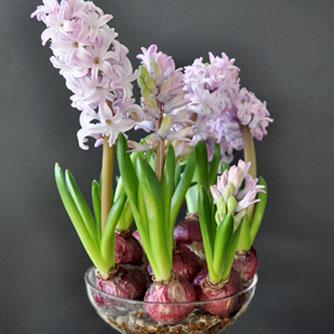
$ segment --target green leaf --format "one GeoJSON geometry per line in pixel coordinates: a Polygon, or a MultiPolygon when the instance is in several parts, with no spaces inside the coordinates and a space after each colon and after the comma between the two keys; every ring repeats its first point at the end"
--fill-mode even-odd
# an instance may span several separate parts
{"type": "Polygon", "coordinates": [[[218,226],[216,233],[214,245],[214,249],[213,268],[217,276],[221,277],[224,267],[224,260],[226,256],[230,240],[233,233],[233,218],[231,214],[224,217],[224,219],[218,226]]]}
{"type": "Polygon", "coordinates": [[[194,151],[190,153],[186,166],[186,167],[176,188],[176,189],[172,198],[171,210],[171,214],[170,221],[172,226],[174,227],[175,222],[180,209],[184,201],[185,195],[192,181],[192,179],[196,164],[196,160],[194,151]]]}
{"type": "Polygon", "coordinates": [[[67,188],[65,180],[61,169],[58,163],[56,163],[54,168],[55,178],[58,190],[64,206],[77,233],[87,253],[94,264],[101,274],[105,276],[108,274],[110,268],[109,267],[102,257],[100,251],[97,247],[95,243],[87,230],[85,225],[79,212],[72,198],[70,193],[67,188]]]}
{"type": "Polygon", "coordinates": [[[126,193],[131,205],[131,201],[137,207],[137,196],[138,180],[132,163],[128,153],[127,152],[128,148],[126,140],[123,134],[120,134],[117,141],[117,158],[120,172],[126,193]]]}
{"type": "Polygon", "coordinates": [[[99,244],[101,240],[101,187],[99,183],[95,180],[93,180],[91,188],[91,192],[93,208],[95,218],[96,226],[97,237],[99,244]]]}
{"type": "Polygon", "coordinates": [[[224,261],[224,269],[222,274],[221,279],[225,279],[229,276],[232,266],[237,249],[237,247],[239,240],[242,227],[244,223],[244,221],[242,221],[239,225],[237,229],[233,234],[230,240],[224,261]]]}
{"type": "Polygon", "coordinates": [[[203,140],[197,144],[195,148],[197,164],[196,169],[197,167],[198,175],[198,183],[199,185],[204,187],[207,192],[209,191],[209,183],[208,162],[208,157],[207,153],[206,144],[203,140]]]}
{"type": "MultiPolygon", "coordinates": [[[[124,192],[125,191],[122,179],[122,177],[118,177],[120,178],[116,178],[117,185],[116,188],[114,197],[114,201],[116,201],[120,195],[122,195],[124,192]]],[[[136,160],[140,154],[140,152],[132,152],[130,155],[130,159],[132,163],[132,165],[134,165],[136,160]]]]}
{"type": "Polygon", "coordinates": [[[187,212],[192,213],[197,213],[198,211],[198,187],[196,182],[195,186],[190,186],[186,194],[185,198],[186,200],[187,212]]]}
{"type": "Polygon", "coordinates": [[[117,183],[115,191],[114,198],[113,200],[116,201],[124,192],[125,191],[124,188],[123,182],[121,177],[119,177],[118,180],[116,180],[117,183]]]}
{"type": "Polygon", "coordinates": [[[123,194],[115,201],[110,210],[107,218],[105,227],[101,242],[101,250],[103,258],[109,263],[111,268],[115,266],[115,261],[114,246],[115,242],[114,238],[116,226],[125,204],[126,200],[126,196],[127,195],[123,194]]]}
{"type": "Polygon", "coordinates": [[[143,202],[143,196],[139,197],[140,189],[137,176],[129,155],[127,152],[128,148],[126,140],[123,134],[120,134],[118,138],[117,145],[117,159],[120,173],[124,183],[124,187],[132,212],[135,221],[141,240],[142,245],[149,260],[153,259],[153,252],[148,229],[147,227],[147,223],[142,217],[143,211],[140,206],[140,203],[143,202]]]}
{"type": "Polygon", "coordinates": [[[264,214],[267,202],[267,190],[268,192],[267,184],[263,177],[260,177],[259,180],[258,184],[260,185],[264,185],[265,187],[264,189],[265,193],[260,192],[259,194],[258,192],[257,198],[261,201],[256,203],[255,209],[252,221],[250,225],[250,245],[252,245],[253,244],[258,231],[263,219],[264,214]]]}
{"type": "Polygon", "coordinates": [[[243,218],[243,223],[242,228],[240,233],[240,237],[237,249],[239,251],[245,250],[247,251],[249,250],[251,246],[250,239],[251,238],[250,231],[250,227],[248,218],[247,213],[243,218]]]}
{"type": "Polygon", "coordinates": [[[216,144],[214,150],[213,158],[210,165],[209,172],[209,185],[211,185],[216,184],[217,180],[218,171],[219,163],[221,158],[220,153],[220,149],[219,144],[216,144]]]}
{"type": "Polygon", "coordinates": [[[150,238],[149,237],[149,231],[147,214],[146,209],[145,201],[146,199],[142,188],[140,184],[139,183],[138,190],[138,209],[141,220],[141,224],[143,232],[147,237],[149,241],[150,238]]]}
{"type": "Polygon", "coordinates": [[[122,212],[118,222],[116,228],[118,231],[127,231],[131,226],[133,221],[133,217],[130,205],[128,199],[125,204],[122,212]]]}
{"type": "Polygon", "coordinates": [[[146,201],[146,197],[140,184],[139,183],[138,192],[138,209],[140,214],[141,220],[141,224],[136,224],[141,240],[141,242],[154,273],[159,277],[161,277],[159,267],[157,264],[155,257],[156,254],[154,249],[152,249],[152,245],[150,235],[145,201],[146,201]]]}
{"type": "Polygon", "coordinates": [[[174,184],[174,189],[177,186],[180,180],[181,174],[181,165],[179,160],[176,165],[175,173],[174,184]]]}
{"type": "Polygon", "coordinates": [[[215,278],[215,273],[213,268],[214,246],[214,239],[211,234],[208,228],[210,224],[211,214],[211,209],[209,201],[208,196],[203,186],[201,186],[199,191],[198,202],[198,210],[199,218],[204,249],[208,268],[209,272],[210,278],[215,278]]]}
{"type": "Polygon", "coordinates": [[[170,221],[171,202],[174,191],[175,166],[175,158],[174,149],[172,145],[170,145],[166,156],[164,172],[162,180],[162,189],[164,198],[165,214],[166,232],[167,244],[170,256],[172,257],[173,247],[173,227],[170,221]]]}
{"type": "Polygon", "coordinates": [[[166,237],[166,217],[162,187],[155,173],[146,161],[140,158],[137,161],[137,169],[139,181],[145,195],[145,203],[150,235],[151,246],[155,253],[155,258],[159,260],[155,262],[158,264],[161,277],[155,277],[159,280],[169,280],[172,264],[172,259],[169,255],[166,237]]]}
{"type": "Polygon", "coordinates": [[[91,211],[78,186],[73,176],[68,169],[65,172],[65,179],[67,187],[76,206],[86,226],[87,230],[90,234],[92,239],[96,243],[97,247],[99,245],[98,240],[95,222],[91,211]]]}
{"type": "Polygon", "coordinates": [[[230,169],[230,165],[223,161],[221,163],[221,170],[222,174],[225,170],[229,170],[230,169]]]}

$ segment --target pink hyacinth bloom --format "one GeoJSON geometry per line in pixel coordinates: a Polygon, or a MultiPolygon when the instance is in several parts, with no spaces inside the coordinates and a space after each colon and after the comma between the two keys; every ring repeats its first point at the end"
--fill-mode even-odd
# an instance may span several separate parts
{"type": "Polygon", "coordinates": [[[50,39],[50,45],[53,55],[50,59],[53,65],[65,79],[66,85],[73,93],[71,97],[72,106],[81,111],[80,120],[81,128],[78,133],[79,146],[84,149],[88,149],[87,142],[89,137],[96,139],[95,146],[100,145],[103,141],[103,137],[108,136],[109,145],[114,144],[118,134],[130,130],[135,124],[134,119],[139,119],[143,117],[142,111],[133,98],[133,88],[132,83],[137,77],[127,56],[129,50],[116,39],[117,33],[107,24],[113,17],[106,14],[91,1],[69,0],[63,0],[59,2],[55,0],[43,0],[43,5],[39,6],[31,16],[45,23],[46,28],[42,34],[42,42],[44,46],[50,39]]]}
{"type": "Polygon", "coordinates": [[[267,134],[266,127],[274,120],[270,116],[269,112],[267,109],[266,102],[261,102],[255,95],[255,94],[249,91],[245,88],[243,88],[239,91],[238,98],[235,103],[237,110],[237,115],[239,120],[241,124],[249,127],[250,131],[254,138],[258,140],[262,140],[263,136],[267,134]]]}
{"type": "Polygon", "coordinates": [[[217,184],[210,187],[211,193],[216,204],[218,204],[220,199],[227,205],[229,198],[233,196],[237,200],[237,205],[235,209],[235,214],[238,218],[239,222],[247,208],[260,200],[256,198],[258,192],[264,192],[264,186],[257,184],[259,180],[251,177],[248,173],[251,162],[246,163],[242,160],[239,160],[238,165],[233,165],[229,170],[225,170],[221,176],[218,175],[217,184]]]}
{"type": "MultiPolygon", "coordinates": [[[[152,137],[151,144],[155,146],[160,138],[173,142],[176,141],[189,141],[193,134],[193,132],[188,114],[184,107],[189,102],[184,95],[184,88],[185,84],[181,67],[176,69],[174,61],[171,57],[159,51],[157,45],[151,45],[148,49],[142,48],[142,53],[136,57],[141,60],[141,65],[146,68],[150,81],[145,87],[145,94],[142,98],[142,102],[144,113],[144,119],[135,126],[149,132],[150,131],[156,132],[152,137]]],[[[179,149],[184,146],[178,145],[179,149]]],[[[136,145],[138,150],[140,146],[136,145]]]]}
{"type": "Polygon", "coordinates": [[[194,131],[193,144],[200,140],[206,140],[209,151],[214,145],[214,143],[219,143],[224,161],[231,162],[233,158],[233,149],[240,150],[243,148],[243,138],[241,130],[241,125],[248,126],[253,137],[258,140],[262,140],[263,135],[267,134],[266,128],[272,120],[266,107],[266,103],[257,99],[255,95],[244,88],[240,89],[239,76],[239,69],[234,65],[235,59],[230,59],[224,52],[220,57],[216,57],[211,53],[209,53],[209,63],[203,63],[203,58],[196,59],[191,66],[185,67],[184,79],[186,84],[185,89],[185,97],[190,100],[188,107],[189,111],[196,114],[196,121],[194,125],[194,131]]]}
{"type": "Polygon", "coordinates": [[[193,140],[194,145],[198,140],[206,140],[209,147],[216,142],[220,144],[223,160],[230,163],[233,158],[231,153],[234,149],[241,150],[243,145],[242,136],[239,123],[233,110],[233,100],[239,89],[239,80],[238,76],[239,70],[234,64],[235,59],[230,59],[223,52],[221,57],[214,57],[212,53],[209,53],[209,64],[203,63],[203,58],[196,59],[191,66],[185,67],[185,72],[184,76],[186,84],[185,89],[185,97],[191,101],[188,106],[189,110],[197,115],[194,130],[195,136],[193,140]]]}
{"type": "Polygon", "coordinates": [[[119,134],[127,131],[131,129],[134,125],[134,121],[130,119],[126,120],[123,117],[122,113],[116,110],[116,108],[112,110],[109,107],[106,102],[102,102],[99,107],[98,118],[91,115],[87,113],[82,113],[82,117],[80,117],[80,121],[82,128],[78,133],[78,137],[81,149],[88,149],[88,146],[85,144],[87,140],[86,138],[88,135],[96,139],[98,144],[102,143],[102,139],[105,135],[109,137],[109,142],[110,146],[114,144],[119,134]],[[96,123],[97,119],[99,121],[96,123]]]}

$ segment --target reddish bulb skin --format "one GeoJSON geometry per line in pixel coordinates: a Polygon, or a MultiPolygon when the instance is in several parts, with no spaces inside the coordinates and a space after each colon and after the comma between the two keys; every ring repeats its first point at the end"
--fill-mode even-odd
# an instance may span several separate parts
{"type": "MultiPolygon", "coordinates": [[[[96,288],[110,295],[118,297],[139,300],[143,297],[146,287],[146,279],[144,275],[141,271],[136,268],[131,268],[119,266],[117,272],[111,275],[109,279],[105,280],[98,273],[96,276],[96,288]]],[[[115,303],[115,301],[103,295],[98,293],[94,293],[94,298],[97,303],[101,306],[115,303]]]]}
{"type": "MultiPolygon", "coordinates": [[[[192,280],[197,273],[199,269],[199,263],[197,258],[195,254],[190,251],[185,244],[180,243],[176,245],[176,250],[173,255],[173,259],[172,270],[177,276],[182,277],[190,281],[192,280]]],[[[151,266],[148,261],[146,266],[148,274],[151,276],[153,275],[153,271],[151,266]]]]}
{"type": "Polygon", "coordinates": [[[196,294],[194,289],[190,282],[181,277],[165,282],[154,282],[146,292],[144,300],[147,302],[151,302],[162,303],[160,304],[145,304],[145,311],[154,321],[165,324],[173,324],[179,322],[194,310],[194,305],[162,305],[165,303],[192,302],[196,301],[196,294]]]}
{"type": "Polygon", "coordinates": [[[196,291],[199,288],[206,278],[208,274],[208,270],[207,267],[204,267],[195,277],[192,283],[196,291]]]}
{"type": "Polygon", "coordinates": [[[141,241],[138,230],[135,231],[135,233],[134,231],[132,235],[141,245],[141,241]]]}
{"type": "Polygon", "coordinates": [[[177,252],[174,254],[173,259],[173,265],[172,269],[177,275],[182,277],[190,281],[192,280],[197,273],[199,269],[199,264],[198,260],[196,256],[193,252],[189,250],[185,244],[181,243],[177,245],[177,252]]]}
{"type": "Polygon", "coordinates": [[[258,261],[256,251],[252,246],[251,249],[248,251],[237,252],[236,256],[235,256],[232,268],[239,274],[242,280],[245,285],[248,285],[251,280],[252,280],[254,276],[257,271],[258,265],[258,261]]]}
{"type": "Polygon", "coordinates": [[[141,260],[143,256],[143,251],[141,246],[139,242],[130,234],[115,234],[115,262],[118,264],[138,264],[141,260]]]}
{"type": "Polygon", "coordinates": [[[199,217],[193,216],[190,217],[185,219],[177,225],[175,226],[173,235],[175,240],[188,244],[192,243],[193,241],[202,242],[202,238],[200,226],[198,218],[199,217]]]}
{"type": "MultiPolygon", "coordinates": [[[[210,284],[206,284],[206,279],[197,289],[197,296],[200,301],[205,301],[209,300],[222,298],[227,297],[233,295],[237,293],[243,289],[243,285],[241,280],[238,274],[231,270],[230,278],[226,284],[219,288],[210,286],[210,284]]],[[[201,308],[205,311],[213,315],[217,315],[225,317],[228,317],[235,312],[237,312],[241,307],[243,302],[244,296],[238,296],[214,302],[201,305],[201,308]]]]}

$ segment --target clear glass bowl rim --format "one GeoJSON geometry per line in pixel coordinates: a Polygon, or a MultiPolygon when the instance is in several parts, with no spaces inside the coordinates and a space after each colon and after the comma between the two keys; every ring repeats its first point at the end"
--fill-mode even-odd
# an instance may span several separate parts
{"type": "Polygon", "coordinates": [[[85,273],[84,278],[86,285],[88,285],[90,289],[94,290],[97,293],[101,294],[106,297],[112,299],[123,302],[139,305],[167,305],[182,306],[191,305],[193,306],[198,305],[202,305],[210,303],[215,302],[226,300],[242,295],[254,289],[258,281],[258,276],[259,275],[255,274],[250,285],[244,289],[235,294],[221,298],[203,301],[186,302],[170,303],[148,302],[147,301],[130,299],[114,296],[106,293],[96,288],[89,278],[89,275],[91,272],[96,270],[94,266],[90,266],[85,273]]]}

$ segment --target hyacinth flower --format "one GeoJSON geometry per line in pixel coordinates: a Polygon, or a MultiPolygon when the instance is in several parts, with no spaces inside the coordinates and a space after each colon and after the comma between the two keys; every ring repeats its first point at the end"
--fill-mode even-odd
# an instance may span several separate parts
{"type": "Polygon", "coordinates": [[[209,52],[209,63],[203,63],[203,58],[195,59],[192,65],[185,67],[184,79],[186,84],[185,89],[185,96],[190,101],[187,107],[191,113],[191,117],[195,120],[193,141],[197,142],[202,140],[206,141],[211,159],[214,147],[218,142],[221,152],[221,159],[229,164],[233,158],[233,149],[242,150],[242,137],[238,123],[231,111],[232,107],[232,97],[239,91],[239,81],[238,74],[240,70],[234,65],[235,59],[229,59],[227,55],[223,53],[221,58],[215,56],[209,52]]]}
{"type": "MultiPolygon", "coordinates": [[[[212,199],[203,187],[201,187],[199,197],[199,217],[202,234],[207,267],[200,272],[194,280],[194,283],[199,301],[203,301],[223,298],[235,294],[241,290],[242,284],[240,277],[233,271],[231,271],[241,232],[242,226],[244,222],[240,223],[236,229],[234,229],[234,218],[232,212],[227,211],[223,220],[215,221],[215,214],[219,209],[213,203],[212,199]]],[[[215,302],[202,305],[203,310],[212,314],[227,317],[239,309],[241,302],[238,297],[229,300],[225,299],[215,302]]]]}
{"type": "MultiPolygon", "coordinates": [[[[161,182],[147,159],[147,156],[140,155],[133,164],[131,160],[125,136],[120,135],[117,147],[117,158],[120,172],[128,199],[140,237],[141,242],[153,271],[153,282],[145,294],[144,300],[148,302],[171,303],[196,301],[196,295],[191,283],[182,277],[177,276],[172,270],[173,260],[173,228],[187,190],[191,182],[196,162],[194,152],[190,153],[189,158],[182,173],[176,173],[176,161],[173,146],[169,146],[165,161],[161,182]]],[[[174,323],[182,319],[192,311],[193,305],[167,305],[163,308],[158,304],[146,304],[145,309],[148,315],[156,321],[163,323],[174,323]]]]}
{"type": "MultiPolygon", "coordinates": [[[[266,102],[262,102],[252,93],[245,88],[240,89],[239,68],[235,66],[235,59],[230,59],[224,52],[219,58],[209,52],[209,63],[204,63],[202,58],[195,59],[191,66],[186,66],[184,75],[185,87],[185,97],[190,101],[187,106],[190,116],[194,120],[192,144],[196,144],[198,141],[205,140],[208,152],[208,158],[216,168],[216,175],[210,171],[211,179],[206,181],[206,185],[218,176],[218,172],[229,166],[226,164],[232,162],[234,150],[244,150],[244,160],[251,163],[250,174],[256,178],[256,157],[253,137],[260,141],[267,132],[266,128],[272,120],[266,106],[266,102]],[[218,155],[224,167],[216,160],[218,155]]],[[[198,187],[190,187],[186,197],[187,209],[189,213],[194,214],[198,213],[197,202],[198,187]]],[[[249,219],[252,219],[254,207],[250,206],[248,210],[249,219]]],[[[195,183],[198,174],[195,170],[194,177],[195,183]]],[[[191,225],[187,224],[184,228],[189,230],[191,225]]]]}
{"type": "MultiPolygon", "coordinates": [[[[195,279],[199,300],[208,300],[220,298],[237,293],[242,285],[242,281],[239,273],[232,269],[236,253],[239,247],[243,247],[246,242],[248,247],[250,243],[249,237],[258,229],[258,224],[255,220],[253,226],[249,226],[247,218],[247,208],[257,202],[257,206],[261,200],[256,195],[264,191],[264,186],[257,184],[258,180],[254,180],[248,173],[250,164],[240,160],[238,165],[225,170],[222,175],[218,177],[216,185],[210,185],[210,193],[205,186],[201,185],[198,200],[199,216],[207,265],[207,276],[203,275],[203,271],[198,274],[200,276],[195,279]]],[[[241,304],[241,300],[237,297],[230,301],[224,300],[207,304],[203,306],[206,311],[213,314],[228,316],[233,312],[237,311],[241,304]]],[[[204,174],[206,167],[204,163],[200,169],[204,174]]]]}
{"type": "MultiPolygon", "coordinates": [[[[207,147],[208,155],[205,159],[211,161],[214,168],[211,168],[210,173],[206,173],[208,178],[204,183],[206,187],[214,182],[217,177],[221,161],[229,164],[233,159],[233,149],[242,150],[242,137],[238,124],[233,116],[230,112],[231,107],[230,96],[235,95],[239,88],[239,79],[238,77],[239,69],[234,65],[235,59],[229,59],[223,52],[221,60],[216,58],[209,52],[209,57],[210,63],[204,63],[202,58],[196,59],[191,66],[185,66],[184,79],[186,84],[184,89],[186,98],[190,101],[187,107],[191,117],[194,121],[193,128],[194,135],[192,139],[193,144],[204,140],[207,147]]],[[[192,187],[188,192],[186,198],[188,212],[194,214],[198,212],[197,203],[198,205],[198,187],[192,187]]],[[[198,171],[195,171],[194,177],[196,182],[198,177],[198,171]]]]}
{"type": "Polygon", "coordinates": [[[182,68],[176,69],[175,64],[173,59],[160,51],[156,45],[151,45],[148,49],[142,48],[142,53],[136,57],[141,60],[141,65],[139,69],[138,84],[141,89],[142,102],[144,113],[144,119],[137,123],[137,128],[141,128],[149,132],[154,132],[147,142],[147,146],[142,146],[138,145],[134,148],[146,150],[149,147],[155,149],[155,172],[161,182],[164,166],[164,160],[168,146],[172,144],[175,148],[175,152],[177,156],[182,154],[192,133],[191,121],[184,107],[189,101],[185,99],[183,90],[185,85],[183,77],[182,68]]]}
{"type": "Polygon", "coordinates": [[[245,88],[240,88],[239,68],[234,65],[236,59],[229,59],[227,55],[223,52],[221,57],[216,57],[211,53],[209,53],[209,63],[204,63],[202,58],[196,59],[191,66],[186,66],[185,69],[184,79],[186,83],[185,90],[185,95],[187,99],[191,101],[188,106],[189,110],[193,113],[196,120],[194,127],[194,141],[205,140],[210,149],[209,154],[212,158],[213,149],[216,142],[220,145],[222,160],[229,163],[233,160],[233,150],[239,150],[244,149],[245,161],[251,161],[252,165],[249,173],[256,178],[256,160],[253,139],[262,140],[263,136],[267,134],[267,126],[273,121],[266,107],[266,103],[259,100],[254,93],[250,92],[245,88]]]}
{"type": "Polygon", "coordinates": [[[262,221],[267,201],[267,187],[263,178],[258,179],[254,179],[249,173],[251,163],[239,160],[238,165],[234,165],[230,168],[225,170],[222,175],[218,177],[217,185],[210,186],[210,188],[214,201],[217,206],[216,221],[222,220],[228,211],[234,215],[234,221],[237,226],[242,220],[243,222],[237,247],[237,252],[233,264],[233,269],[239,274],[242,279],[244,284],[248,284],[255,274],[257,269],[258,263],[255,249],[252,246],[262,221]],[[248,208],[255,204],[255,212],[250,221],[248,214],[248,208]]]}
{"type": "Polygon", "coordinates": [[[142,273],[136,269],[129,269],[115,264],[115,228],[126,207],[126,198],[124,194],[113,195],[113,168],[115,144],[118,134],[130,130],[135,124],[133,117],[137,118],[141,111],[140,107],[134,104],[131,82],[137,77],[127,56],[128,49],[116,39],[117,33],[107,24],[112,18],[91,2],[75,0],[44,0],[32,15],[45,24],[46,28],[42,35],[43,46],[49,41],[53,55],[50,59],[53,65],[65,79],[66,85],[73,93],[71,97],[73,107],[79,109],[81,127],[77,135],[81,149],[88,149],[88,137],[95,139],[95,146],[103,145],[101,182],[93,181],[92,188],[93,215],[70,172],[66,171],[64,176],[59,165],[55,165],[55,178],[62,201],[85,249],[97,269],[97,285],[104,291],[122,297],[141,298],[145,287],[145,279],[142,273]]]}

